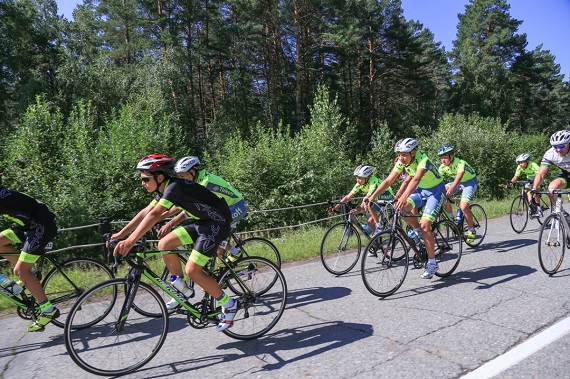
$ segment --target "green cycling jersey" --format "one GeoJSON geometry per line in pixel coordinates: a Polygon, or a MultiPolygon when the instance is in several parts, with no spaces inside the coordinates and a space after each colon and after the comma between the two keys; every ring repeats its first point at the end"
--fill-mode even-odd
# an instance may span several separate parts
{"type": "Polygon", "coordinates": [[[520,178],[522,174],[523,175],[529,180],[534,179],[534,178],[538,172],[540,167],[536,162],[529,162],[526,168],[524,168],[519,165],[518,165],[514,175],[518,178],[520,178]]]}
{"type": "Polygon", "coordinates": [[[453,181],[456,177],[458,172],[464,172],[461,182],[462,183],[466,182],[476,177],[476,174],[474,170],[466,161],[456,157],[455,156],[453,162],[448,166],[442,164],[439,168],[439,172],[443,177],[446,181],[453,181]]]}
{"type": "Polygon", "coordinates": [[[418,169],[423,169],[428,170],[422,177],[417,187],[424,189],[429,189],[434,187],[443,182],[440,173],[425,153],[418,150],[409,165],[405,166],[398,159],[392,171],[396,172],[400,174],[405,171],[411,177],[415,176],[418,169]]]}
{"type": "MultiPolygon", "coordinates": [[[[365,184],[361,185],[357,183],[350,192],[350,195],[356,195],[361,194],[365,196],[370,196],[376,189],[379,185],[381,181],[375,176],[371,175],[368,180],[365,184]]],[[[380,194],[374,199],[369,200],[390,200],[393,196],[393,191],[390,186],[388,189],[381,194],[380,194]]]]}

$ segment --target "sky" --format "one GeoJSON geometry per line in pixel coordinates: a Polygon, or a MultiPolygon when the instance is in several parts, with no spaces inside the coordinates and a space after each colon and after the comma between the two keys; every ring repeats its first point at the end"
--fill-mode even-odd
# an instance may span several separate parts
{"type": "MultiPolygon", "coordinates": [[[[570,0],[509,0],[511,17],[524,22],[519,26],[518,33],[526,33],[528,45],[526,49],[530,51],[542,43],[542,50],[548,50],[555,58],[555,63],[560,64],[560,70],[566,81],[570,81],[570,31],[570,0]]],[[[434,34],[434,40],[441,43],[448,52],[453,48],[452,41],[456,38],[458,19],[457,14],[465,12],[465,5],[470,3],[469,0],[401,0],[405,19],[410,20],[415,20],[420,22],[434,34]]],[[[77,4],[82,4],[82,0],[56,0],[58,7],[58,14],[62,15],[70,21],[72,18],[72,13],[77,4]]]]}

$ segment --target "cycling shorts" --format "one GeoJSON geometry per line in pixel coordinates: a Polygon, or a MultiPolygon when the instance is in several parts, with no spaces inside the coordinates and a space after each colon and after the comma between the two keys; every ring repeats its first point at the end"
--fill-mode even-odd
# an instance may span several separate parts
{"type": "Polygon", "coordinates": [[[25,238],[25,233],[24,228],[18,225],[16,225],[11,228],[2,231],[0,234],[1,235],[5,237],[13,243],[11,244],[17,244],[22,242],[25,238]]]}
{"type": "Polygon", "coordinates": [[[221,243],[229,238],[230,232],[230,226],[211,223],[191,223],[177,228],[173,231],[183,245],[194,244],[193,251],[189,259],[203,267],[210,258],[216,255],[218,247],[221,243]]]}
{"type": "Polygon", "coordinates": [[[57,232],[57,227],[55,221],[55,215],[43,204],[39,204],[37,210],[34,215],[34,221],[31,221],[29,226],[25,233],[25,240],[19,260],[28,263],[35,263],[45,252],[45,248],[48,243],[52,242],[57,232]]]}
{"type": "MultiPolygon", "coordinates": [[[[462,192],[461,197],[461,201],[469,203],[472,201],[478,187],[478,181],[476,176],[468,181],[460,183],[460,185],[455,188],[453,192],[454,194],[459,192],[461,190],[462,192]]],[[[446,187],[450,185],[450,182],[446,187]]]]}
{"type": "Polygon", "coordinates": [[[570,181],[570,173],[566,171],[562,170],[561,171],[558,175],[557,175],[555,179],[561,179],[564,183],[564,188],[567,188],[568,184],[570,181]]]}
{"type": "Polygon", "coordinates": [[[432,188],[426,189],[418,187],[418,190],[413,192],[408,198],[407,201],[412,204],[413,208],[417,208],[424,207],[423,213],[421,218],[426,219],[431,222],[434,222],[436,218],[439,214],[446,196],[445,186],[442,182],[432,188]]]}

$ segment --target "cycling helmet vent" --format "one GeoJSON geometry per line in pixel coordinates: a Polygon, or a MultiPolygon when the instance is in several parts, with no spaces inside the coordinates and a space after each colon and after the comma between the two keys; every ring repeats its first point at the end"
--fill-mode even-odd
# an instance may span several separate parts
{"type": "Polygon", "coordinates": [[[449,154],[454,152],[454,148],[453,146],[445,145],[441,147],[440,148],[438,152],[438,156],[443,156],[441,155],[449,154]]]}
{"type": "Polygon", "coordinates": [[[398,153],[399,152],[410,152],[418,147],[419,143],[418,141],[412,138],[403,138],[405,139],[400,139],[396,144],[394,150],[394,152],[398,153]]]}
{"type": "Polygon", "coordinates": [[[194,156],[188,156],[182,158],[177,161],[175,166],[174,169],[176,173],[181,173],[186,172],[193,168],[196,168],[200,165],[200,161],[198,157],[194,156]]]}
{"type": "Polygon", "coordinates": [[[145,156],[138,163],[136,167],[137,170],[146,171],[153,173],[163,173],[169,175],[174,174],[174,168],[175,160],[171,157],[163,154],[156,153],[145,156]]]}
{"type": "Polygon", "coordinates": [[[371,166],[365,165],[359,165],[354,171],[354,176],[363,177],[365,178],[370,176],[373,172],[373,168],[371,166]]]}
{"type": "Polygon", "coordinates": [[[564,145],[570,143],[570,131],[568,130],[563,130],[556,132],[551,136],[550,141],[551,146],[560,145],[564,145]]]}
{"type": "Polygon", "coordinates": [[[518,156],[517,155],[516,162],[519,163],[524,162],[529,160],[531,156],[531,155],[527,153],[523,153],[518,156]]]}

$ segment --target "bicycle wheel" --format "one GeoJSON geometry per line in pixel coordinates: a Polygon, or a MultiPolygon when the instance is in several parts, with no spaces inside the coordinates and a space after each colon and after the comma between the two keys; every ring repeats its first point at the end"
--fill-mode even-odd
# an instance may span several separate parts
{"type": "Polygon", "coordinates": [[[335,275],[341,275],[349,272],[357,263],[361,253],[361,238],[360,234],[357,230],[351,223],[345,221],[332,225],[325,234],[321,243],[320,251],[320,255],[323,265],[327,271],[335,275]]]}
{"type": "MultiPolygon", "coordinates": [[[[77,298],[90,288],[99,283],[115,277],[107,266],[95,260],[86,258],[73,258],[58,265],[48,272],[42,283],[42,286],[48,299],[59,309],[60,313],[59,318],[53,320],[52,324],[63,328],[67,314],[77,298]]],[[[73,326],[79,328],[87,326],[92,323],[96,323],[99,319],[95,318],[94,319],[85,321],[87,323],[73,326]]]]}
{"type": "Polygon", "coordinates": [[[555,274],[559,269],[563,261],[566,245],[566,234],[564,225],[560,220],[560,214],[554,212],[545,219],[541,227],[538,240],[538,252],[539,260],[542,270],[549,275],[555,274]]]}
{"type": "Polygon", "coordinates": [[[277,324],[285,309],[287,298],[287,286],[284,276],[275,264],[266,259],[258,257],[240,258],[236,263],[236,277],[229,269],[223,273],[219,282],[227,285],[225,291],[240,302],[240,306],[235,317],[233,325],[223,332],[227,335],[238,340],[248,340],[257,338],[267,333],[277,324]]]}
{"type": "Polygon", "coordinates": [[[545,194],[541,194],[540,197],[540,204],[542,211],[542,216],[540,217],[536,217],[537,221],[541,224],[542,224],[542,220],[547,218],[552,212],[553,206],[552,200],[549,195],[545,194]]]}
{"type": "MultiPolygon", "coordinates": [[[[484,210],[480,205],[476,204],[471,204],[470,209],[473,215],[473,225],[475,229],[476,236],[473,242],[466,242],[467,245],[471,247],[476,247],[480,245],[484,239],[486,234],[487,228],[487,218],[486,214],[484,210]]],[[[467,223],[465,218],[463,222],[464,228],[464,236],[467,231],[467,223]]]]}
{"type": "Polygon", "coordinates": [[[251,237],[244,240],[242,240],[238,248],[241,252],[241,256],[246,257],[252,256],[261,257],[266,259],[272,262],[279,268],[281,267],[281,257],[279,252],[275,245],[267,239],[260,237],[251,237]]]}
{"type": "Polygon", "coordinates": [[[364,252],[373,251],[372,255],[365,253],[362,259],[361,268],[361,275],[365,286],[369,292],[376,296],[384,297],[395,293],[402,285],[407,274],[409,257],[408,248],[403,239],[397,235],[391,235],[391,231],[383,231],[372,238],[364,252]],[[399,257],[397,260],[393,257],[399,257]]]}
{"type": "Polygon", "coordinates": [[[70,310],[64,329],[64,338],[67,351],[75,363],[87,372],[98,375],[109,376],[124,375],[134,371],[145,365],[157,354],[165,340],[168,330],[169,319],[165,304],[161,297],[154,289],[144,282],[139,282],[136,294],[137,301],[145,303],[145,309],[153,309],[153,313],[160,313],[162,317],[148,317],[137,312],[132,311],[125,314],[124,308],[127,303],[127,294],[132,293],[133,285],[128,278],[119,278],[106,281],[95,286],[82,295],[70,310]],[[83,319],[92,320],[97,314],[100,319],[98,323],[82,329],[74,329],[71,325],[84,323],[83,319]],[[117,293],[117,298],[109,295],[113,293],[117,293]]]}
{"type": "Polygon", "coordinates": [[[463,237],[455,223],[448,220],[444,220],[433,224],[433,232],[435,240],[435,257],[438,264],[439,268],[435,275],[439,277],[446,277],[452,274],[457,267],[461,258],[463,247],[463,237]]]}
{"type": "Polygon", "coordinates": [[[521,233],[525,228],[527,224],[528,220],[528,202],[519,194],[513,201],[510,208],[510,221],[512,229],[517,233],[521,233]]]}

